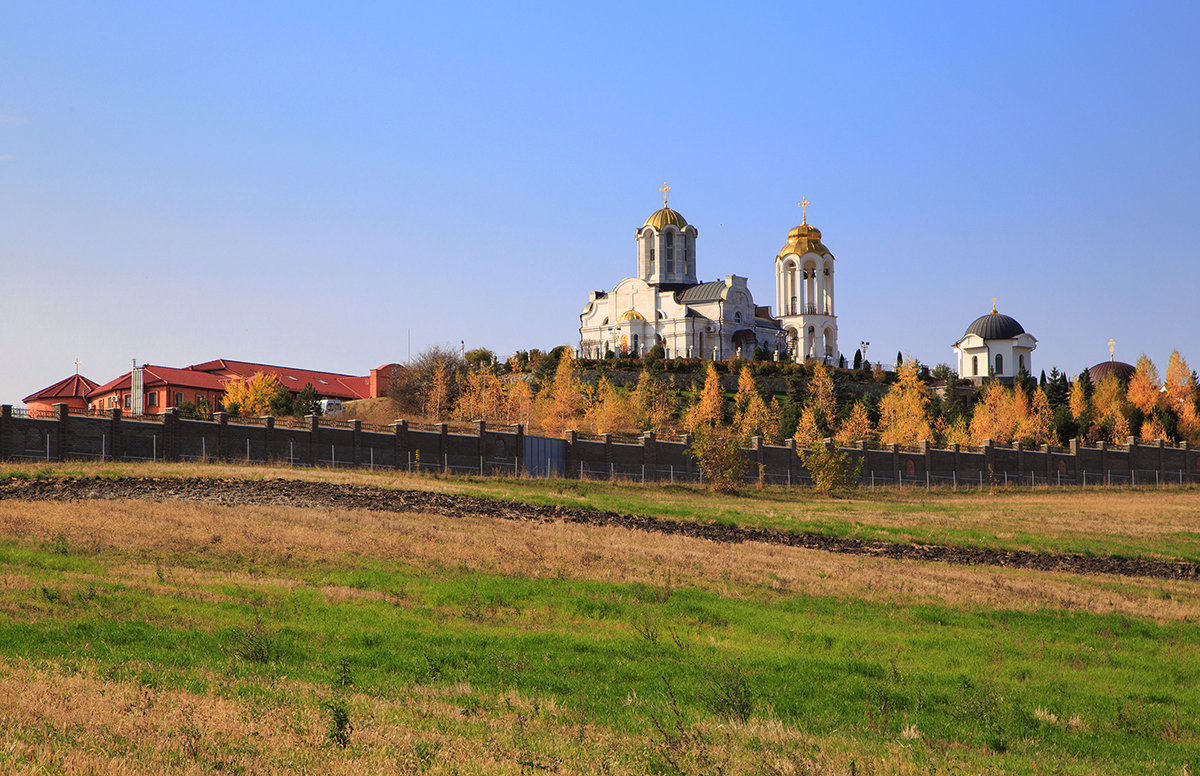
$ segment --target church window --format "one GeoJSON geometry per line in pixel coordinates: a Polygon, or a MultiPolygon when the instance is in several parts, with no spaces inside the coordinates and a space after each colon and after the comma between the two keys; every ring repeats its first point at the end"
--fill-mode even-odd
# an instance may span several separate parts
{"type": "Polygon", "coordinates": [[[740,322],[742,321],[742,317],[740,312],[735,312],[734,318],[735,322],[741,323],[740,322]]]}
{"type": "Polygon", "coordinates": [[[605,317],[601,323],[600,325],[602,326],[606,325],[610,322],[609,321],[608,317],[605,317]]]}
{"type": "Polygon", "coordinates": [[[668,232],[665,236],[665,271],[668,273],[674,273],[674,247],[673,232],[668,232]]]}
{"type": "Polygon", "coordinates": [[[1025,370],[1025,359],[1022,353],[1019,357],[1019,370],[1025,370]]]}
{"type": "Polygon", "coordinates": [[[1003,375],[1003,359],[1002,354],[997,354],[995,360],[995,371],[996,375],[1003,375]]]}
{"type": "Polygon", "coordinates": [[[978,366],[978,356],[972,356],[972,375],[976,377],[979,373],[978,366]]]}
{"type": "Polygon", "coordinates": [[[146,394],[147,398],[147,406],[153,408],[158,406],[158,392],[150,392],[146,394]]]}
{"type": "Polygon", "coordinates": [[[649,249],[649,269],[650,273],[654,273],[655,257],[655,249],[652,245],[649,249]]]}

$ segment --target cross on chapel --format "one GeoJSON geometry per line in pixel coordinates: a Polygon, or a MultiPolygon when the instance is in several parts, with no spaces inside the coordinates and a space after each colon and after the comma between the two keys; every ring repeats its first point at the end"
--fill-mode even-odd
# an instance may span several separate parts
{"type": "Polygon", "coordinates": [[[806,208],[811,202],[806,199],[802,197],[801,202],[797,204],[802,208],[802,224],[807,225],[806,214],[806,208]]]}
{"type": "Polygon", "coordinates": [[[659,190],[663,195],[663,202],[664,208],[667,207],[668,193],[672,188],[664,181],[662,186],[659,190]]]}

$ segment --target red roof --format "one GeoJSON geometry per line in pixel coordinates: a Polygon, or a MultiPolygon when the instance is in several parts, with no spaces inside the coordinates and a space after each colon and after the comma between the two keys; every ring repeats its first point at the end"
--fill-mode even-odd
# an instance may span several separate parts
{"type": "Polygon", "coordinates": [[[247,379],[259,372],[276,375],[290,392],[297,393],[310,383],[321,397],[347,399],[361,399],[370,397],[370,376],[356,376],[247,362],[224,359],[210,361],[190,366],[187,369],[205,373],[218,373],[247,379]]]}
{"type": "Polygon", "coordinates": [[[24,398],[25,404],[34,401],[49,401],[54,399],[85,398],[98,384],[78,374],[69,377],[24,398]]]}
{"type": "MultiPolygon", "coordinates": [[[[185,387],[216,391],[225,391],[225,378],[208,373],[162,366],[144,365],[144,387],[149,388],[162,386],[185,387]]],[[[91,391],[89,397],[102,395],[119,390],[129,390],[131,386],[131,373],[127,373],[91,391]]]]}

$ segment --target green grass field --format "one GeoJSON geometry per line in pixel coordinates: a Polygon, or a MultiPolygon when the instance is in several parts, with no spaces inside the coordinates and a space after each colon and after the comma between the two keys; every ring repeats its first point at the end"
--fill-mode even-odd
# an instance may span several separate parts
{"type": "MultiPolygon", "coordinates": [[[[1200,762],[1200,599],[1196,583],[1081,576],[884,560],[752,544],[732,546],[604,528],[350,511],[136,502],[0,503],[0,768],[7,772],[618,773],[1192,773],[1200,762]]],[[[1191,558],[1199,525],[1196,491],[998,494],[908,493],[839,501],[778,492],[718,499],[687,489],[514,481],[430,480],[312,471],[303,476],[484,494],[672,516],[887,538],[1191,558]]],[[[230,474],[228,469],[158,466],[152,473],[230,474]]],[[[108,474],[147,473],[150,467],[123,467],[108,474]]],[[[291,472],[240,470],[247,477],[291,472]]]]}

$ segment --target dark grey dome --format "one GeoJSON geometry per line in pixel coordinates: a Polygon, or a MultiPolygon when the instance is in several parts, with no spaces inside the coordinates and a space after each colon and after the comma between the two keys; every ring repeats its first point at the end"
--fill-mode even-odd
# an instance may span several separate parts
{"type": "Polygon", "coordinates": [[[1020,323],[1011,317],[993,311],[992,313],[979,317],[968,326],[964,335],[975,334],[986,340],[1001,339],[1012,339],[1025,332],[1020,323]]]}

